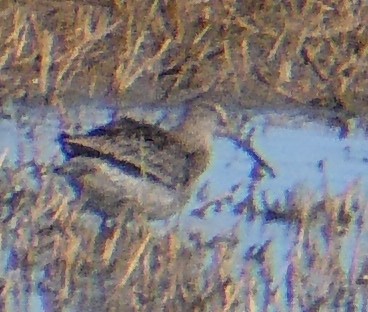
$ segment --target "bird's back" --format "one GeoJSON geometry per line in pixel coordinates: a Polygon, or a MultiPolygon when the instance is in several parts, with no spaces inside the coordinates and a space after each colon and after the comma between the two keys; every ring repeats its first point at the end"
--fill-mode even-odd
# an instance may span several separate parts
{"type": "Polygon", "coordinates": [[[103,159],[111,164],[121,167],[125,172],[132,175],[143,176],[155,182],[161,183],[171,189],[179,189],[187,187],[204,169],[207,161],[207,150],[199,148],[189,151],[185,144],[181,141],[180,137],[174,135],[170,132],[162,129],[157,126],[134,120],[130,118],[124,117],[105,126],[95,129],[84,135],[71,136],[63,134],[60,139],[64,151],[70,159],[78,156],[97,157],[103,159]]]}

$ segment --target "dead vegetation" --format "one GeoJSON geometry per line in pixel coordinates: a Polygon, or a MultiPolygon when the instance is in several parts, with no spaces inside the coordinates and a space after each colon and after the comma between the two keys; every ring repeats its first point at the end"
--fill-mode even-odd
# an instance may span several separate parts
{"type": "MultiPolygon", "coordinates": [[[[129,102],[182,101],[189,98],[250,106],[271,103],[275,106],[288,102],[298,105],[325,106],[332,109],[362,114],[366,109],[367,24],[368,10],[364,2],[340,1],[164,1],[67,1],[0,1],[0,103],[21,98],[26,105],[57,105],[66,107],[80,96],[108,99],[117,103],[129,102]]],[[[54,311],[61,311],[68,306],[83,310],[168,311],[256,311],[263,309],[318,311],[352,309],[366,299],[366,273],[363,269],[365,256],[360,248],[366,232],[366,202],[354,200],[349,189],[344,198],[328,198],[315,206],[306,199],[290,198],[285,206],[268,207],[264,215],[265,224],[276,222],[289,225],[289,233],[296,233],[296,238],[281,269],[273,264],[273,248],[281,248],[271,242],[248,249],[240,265],[231,256],[235,246],[216,242],[209,247],[199,238],[192,247],[183,245],[174,232],[159,240],[152,234],[144,221],[123,215],[117,220],[118,225],[109,237],[101,237],[86,226],[78,202],[67,203],[64,190],[57,182],[42,174],[43,170],[34,165],[35,178],[40,184],[40,190],[32,190],[21,185],[23,167],[15,171],[2,167],[0,184],[1,214],[1,250],[5,253],[10,247],[12,258],[0,281],[1,309],[20,308],[31,290],[49,297],[54,311]],[[351,262],[347,265],[341,257],[342,248],[351,249],[351,262]],[[208,251],[215,254],[210,263],[205,265],[208,251]],[[240,266],[240,276],[235,279],[232,269],[240,266]],[[275,272],[284,271],[282,280],[275,279],[275,272]],[[43,272],[44,276],[39,283],[35,272],[43,272]],[[355,245],[348,243],[353,236],[355,245]]],[[[231,195],[226,203],[237,207],[243,205],[245,215],[250,201],[231,202],[231,195]]]]}
{"type": "Polygon", "coordinates": [[[27,98],[29,102],[44,102],[52,105],[67,104],[82,94],[92,97],[106,97],[115,101],[141,102],[164,101],[174,102],[197,97],[226,104],[236,102],[249,106],[270,102],[274,105],[281,105],[286,101],[345,110],[355,113],[365,112],[367,29],[367,7],[364,2],[334,1],[185,1],[141,1],[138,6],[135,1],[28,1],[24,0],[12,5],[10,1],[2,1],[0,51],[0,67],[1,99],[27,98]]]}
{"type": "MultiPolygon", "coordinates": [[[[191,244],[184,244],[175,231],[158,238],[141,217],[128,214],[128,208],[117,218],[114,228],[107,236],[98,232],[81,208],[80,201],[72,201],[59,177],[42,174],[48,170],[31,163],[17,170],[1,168],[0,195],[3,209],[0,217],[1,235],[1,249],[3,254],[10,252],[8,262],[1,276],[1,304],[4,310],[22,310],[22,302],[29,304],[30,291],[42,295],[52,311],[62,311],[68,308],[86,311],[118,311],[214,311],[258,311],[263,308],[281,310],[301,307],[308,311],[339,309],[345,310],[351,306],[357,306],[365,295],[366,275],[364,268],[365,252],[361,249],[366,231],[366,202],[359,198],[357,185],[352,185],[341,198],[327,198],[316,205],[307,200],[308,196],[297,191],[290,193],[285,205],[266,206],[266,210],[258,213],[254,218],[262,218],[264,229],[276,222],[282,227],[286,225],[287,236],[294,237],[291,244],[281,245],[271,239],[262,245],[253,245],[245,251],[241,259],[234,256],[238,245],[237,228],[233,228],[228,238],[216,237],[206,243],[197,232],[191,234],[191,244]],[[20,184],[29,169],[38,183],[38,188],[34,190],[20,184]],[[274,258],[280,251],[288,255],[281,264],[275,265],[274,258]],[[347,263],[344,255],[351,254],[347,263]],[[350,243],[353,238],[355,246],[350,243]]],[[[235,208],[238,204],[230,194],[222,204],[235,208]]],[[[247,217],[247,208],[243,213],[247,217]]]]}

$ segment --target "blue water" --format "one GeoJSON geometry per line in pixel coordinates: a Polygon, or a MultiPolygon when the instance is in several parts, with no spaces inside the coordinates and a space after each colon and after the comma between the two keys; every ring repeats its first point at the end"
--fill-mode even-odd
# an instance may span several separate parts
{"type": "MultiPolygon", "coordinates": [[[[266,174],[255,186],[254,194],[257,211],[262,212],[264,195],[269,202],[277,200],[284,201],[286,191],[291,190],[296,186],[302,187],[311,199],[318,200],[327,192],[333,195],[343,195],[347,188],[357,185],[363,195],[368,189],[368,140],[361,131],[356,131],[343,140],[339,139],[337,131],[317,122],[309,122],[298,127],[286,123],[275,125],[269,124],[266,118],[259,114],[249,122],[249,128],[254,125],[256,129],[253,139],[253,148],[273,169],[276,176],[272,177],[266,174]]],[[[202,200],[195,191],[192,198],[178,218],[183,238],[192,232],[201,232],[208,240],[217,235],[226,236],[235,235],[241,242],[234,252],[234,257],[238,257],[234,270],[235,274],[240,274],[242,269],[242,260],[247,250],[253,245],[260,246],[271,240],[275,256],[273,262],[276,284],[283,284],[287,268],[286,263],[289,250],[296,238],[288,226],[273,223],[265,224],[260,215],[251,221],[246,221],[245,214],[234,213],[234,204],[241,202],[247,196],[249,184],[252,180],[250,174],[255,161],[231,141],[225,138],[215,138],[211,162],[207,171],[203,174],[198,182],[198,189],[202,189],[202,200]],[[206,202],[217,199],[221,201],[229,195],[234,185],[239,186],[228,202],[224,202],[220,207],[214,205],[205,210],[203,218],[192,216],[192,210],[201,208],[206,202]]],[[[57,110],[43,111],[43,119],[34,109],[27,112],[28,118],[19,124],[12,120],[0,120],[0,153],[6,151],[6,164],[15,165],[35,159],[37,163],[59,165],[63,160],[56,138],[66,123],[57,110]]],[[[94,127],[108,122],[112,111],[101,108],[98,103],[90,104],[88,113],[75,112],[71,115],[72,123],[78,123],[81,129],[85,131],[94,127]]],[[[43,292],[33,290],[29,295],[33,311],[40,311],[47,306],[43,292]]],[[[0,259],[0,277],[8,277],[7,265],[11,246],[4,247],[0,259]]],[[[352,238],[346,240],[341,260],[348,270],[351,265],[351,246],[352,238]]],[[[43,272],[38,272],[37,278],[43,279],[43,272]]],[[[357,243],[364,245],[365,237],[357,243]]]]}

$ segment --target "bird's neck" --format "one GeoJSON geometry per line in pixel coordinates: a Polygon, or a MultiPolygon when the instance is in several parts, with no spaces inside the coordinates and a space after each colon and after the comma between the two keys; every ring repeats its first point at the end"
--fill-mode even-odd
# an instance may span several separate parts
{"type": "Polygon", "coordinates": [[[204,108],[196,106],[189,106],[184,116],[183,121],[178,127],[175,131],[175,135],[181,140],[182,144],[186,147],[188,151],[203,150],[209,150],[212,143],[213,134],[216,123],[216,119],[213,113],[209,111],[204,108]]]}

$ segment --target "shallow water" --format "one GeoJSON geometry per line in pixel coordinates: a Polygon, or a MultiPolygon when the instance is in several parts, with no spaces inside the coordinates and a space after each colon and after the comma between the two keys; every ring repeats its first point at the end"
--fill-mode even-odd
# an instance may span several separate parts
{"type": "MultiPolygon", "coordinates": [[[[275,177],[266,174],[254,184],[254,194],[257,210],[262,212],[264,196],[270,203],[276,200],[285,201],[285,193],[297,186],[302,187],[308,196],[318,201],[326,192],[333,195],[343,195],[350,186],[357,185],[358,192],[357,196],[364,196],[368,188],[368,141],[363,131],[357,129],[343,139],[339,138],[338,131],[327,126],[321,121],[313,121],[298,114],[285,112],[264,112],[254,115],[247,124],[243,134],[255,126],[255,132],[252,138],[253,148],[275,172],[275,177]]],[[[198,190],[202,190],[199,197],[196,191],[180,216],[180,230],[184,237],[193,232],[199,232],[209,239],[217,235],[223,236],[236,235],[241,242],[235,251],[234,257],[239,257],[239,267],[233,270],[241,272],[241,260],[247,250],[253,245],[262,245],[271,239],[276,251],[274,262],[277,281],[281,284],[286,271],[285,262],[289,249],[296,237],[287,225],[272,223],[265,224],[261,216],[256,216],[254,220],[248,222],[242,214],[234,214],[234,204],[240,202],[247,196],[249,185],[253,181],[251,172],[254,166],[254,159],[227,138],[215,138],[211,164],[198,182],[198,190]],[[192,211],[203,206],[205,202],[225,197],[232,192],[231,201],[218,207],[214,205],[205,210],[203,218],[192,215],[192,211]],[[232,193],[233,186],[238,184],[239,188],[232,193]]],[[[35,159],[36,163],[57,166],[64,161],[56,139],[60,131],[67,131],[66,123],[56,108],[28,109],[22,107],[22,114],[28,116],[17,123],[14,119],[0,121],[0,152],[6,152],[6,164],[15,165],[35,159]]],[[[103,108],[100,103],[89,103],[87,112],[83,107],[75,106],[68,119],[78,132],[83,132],[108,122],[112,115],[112,110],[103,108]]],[[[342,252],[347,271],[351,264],[351,250],[348,239],[345,248],[342,252]]],[[[39,295],[33,292],[30,299],[34,302],[33,311],[39,311],[40,302],[39,295]]],[[[170,222],[175,223],[178,219],[174,218],[167,222],[158,222],[153,225],[163,232],[170,222]]],[[[10,107],[8,113],[19,120],[20,109],[16,105],[10,107]]],[[[6,277],[5,263],[6,253],[2,253],[0,274],[6,277]]],[[[363,245],[363,239],[358,243],[363,245]]]]}

